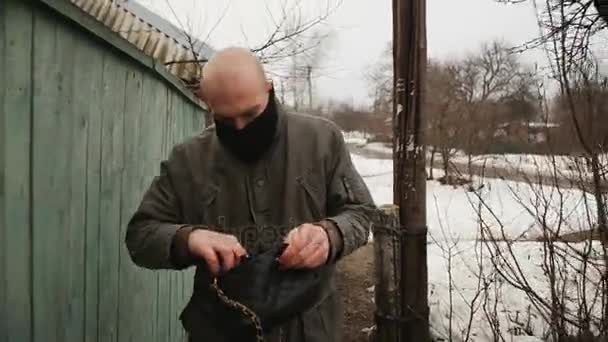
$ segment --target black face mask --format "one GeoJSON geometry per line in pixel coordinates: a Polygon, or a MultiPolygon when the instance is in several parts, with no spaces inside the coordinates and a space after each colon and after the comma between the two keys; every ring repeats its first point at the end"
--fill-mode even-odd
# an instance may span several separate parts
{"type": "Polygon", "coordinates": [[[268,151],[272,144],[276,132],[278,115],[274,99],[274,92],[270,91],[267,108],[251,122],[241,130],[236,129],[231,125],[215,120],[216,132],[218,138],[222,144],[224,146],[239,159],[247,163],[251,163],[258,160],[268,151]]]}

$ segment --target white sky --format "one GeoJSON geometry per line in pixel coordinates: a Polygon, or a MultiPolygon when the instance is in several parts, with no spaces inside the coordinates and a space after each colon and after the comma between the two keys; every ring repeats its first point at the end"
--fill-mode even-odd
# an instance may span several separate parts
{"type": "MultiPolygon", "coordinates": [[[[355,104],[369,104],[368,88],[364,74],[378,58],[391,40],[392,28],[391,0],[345,0],[329,20],[325,28],[332,31],[332,38],[325,49],[326,58],[314,85],[317,96],[349,101],[355,104]]],[[[530,2],[513,5],[500,4],[495,0],[427,0],[427,34],[429,57],[443,60],[460,57],[478,48],[482,43],[496,38],[503,39],[515,45],[521,44],[539,35],[535,12],[530,2]]],[[[272,22],[263,0],[136,0],[177,25],[189,26],[192,32],[208,42],[216,49],[233,45],[258,46],[268,35],[272,22]]],[[[304,12],[313,15],[327,4],[327,0],[304,0],[304,12]]],[[[546,64],[544,55],[539,52],[527,52],[521,57],[528,63],[546,64]]],[[[277,3],[287,0],[266,0],[271,8],[277,8],[277,3]]]]}

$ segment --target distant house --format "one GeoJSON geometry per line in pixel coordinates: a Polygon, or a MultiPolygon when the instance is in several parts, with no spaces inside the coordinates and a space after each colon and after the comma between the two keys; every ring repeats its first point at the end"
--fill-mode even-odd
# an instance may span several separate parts
{"type": "Polygon", "coordinates": [[[495,131],[494,136],[495,138],[499,138],[516,143],[526,143],[537,144],[546,142],[549,135],[554,131],[559,128],[559,124],[555,123],[537,122],[507,122],[499,125],[495,131]]]}

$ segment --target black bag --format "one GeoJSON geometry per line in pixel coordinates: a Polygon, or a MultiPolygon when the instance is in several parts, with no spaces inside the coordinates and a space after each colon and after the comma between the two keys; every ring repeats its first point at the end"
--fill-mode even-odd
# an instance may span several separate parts
{"type": "Polygon", "coordinates": [[[218,325],[232,340],[239,341],[256,340],[256,335],[269,332],[273,328],[288,322],[300,313],[307,311],[323,300],[323,287],[329,274],[325,266],[312,270],[279,270],[278,258],[286,248],[287,244],[281,243],[274,246],[269,250],[259,255],[250,256],[242,261],[240,265],[216,279],[210,290],[217,300],[212,300],[215,306],[213,311],[218,325]]]}

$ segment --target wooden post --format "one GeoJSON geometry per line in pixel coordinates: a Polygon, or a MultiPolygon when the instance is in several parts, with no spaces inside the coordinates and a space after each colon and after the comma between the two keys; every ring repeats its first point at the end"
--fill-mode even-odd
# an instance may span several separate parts
{"type": "Polygon", "coordinates": [[[394,136],[394,202],[399,208],[399,219],[401,227],[400,242],[401,260],[400,290],[401,312],[399,317],[401,341],[425,342],[430,341],[429,329],[427,260],[426,241],[427,237],[426,216],[426,199],[425,150],[423,132],[424,123],[423,110],[427,54],[426,49],[426,0],[393,0],[393,8],[394,40],[393,44],[394,72],[394,100],[393,123],[395,127],[394,136]]]}
{"type": "Polygon", "coordinates": [[[374,341],[391,342],[400,341],[400,331],[398,321],[393,319],[387,319],[401,316],[400,281],[401,243],[399,237],[399,208],[394,205],[381,206],[377,218],[373,227],[374,245],[374,266],[375,278],[374,289],[376,309],[375,316],[376,329],[375,334],[374,341]]]}

